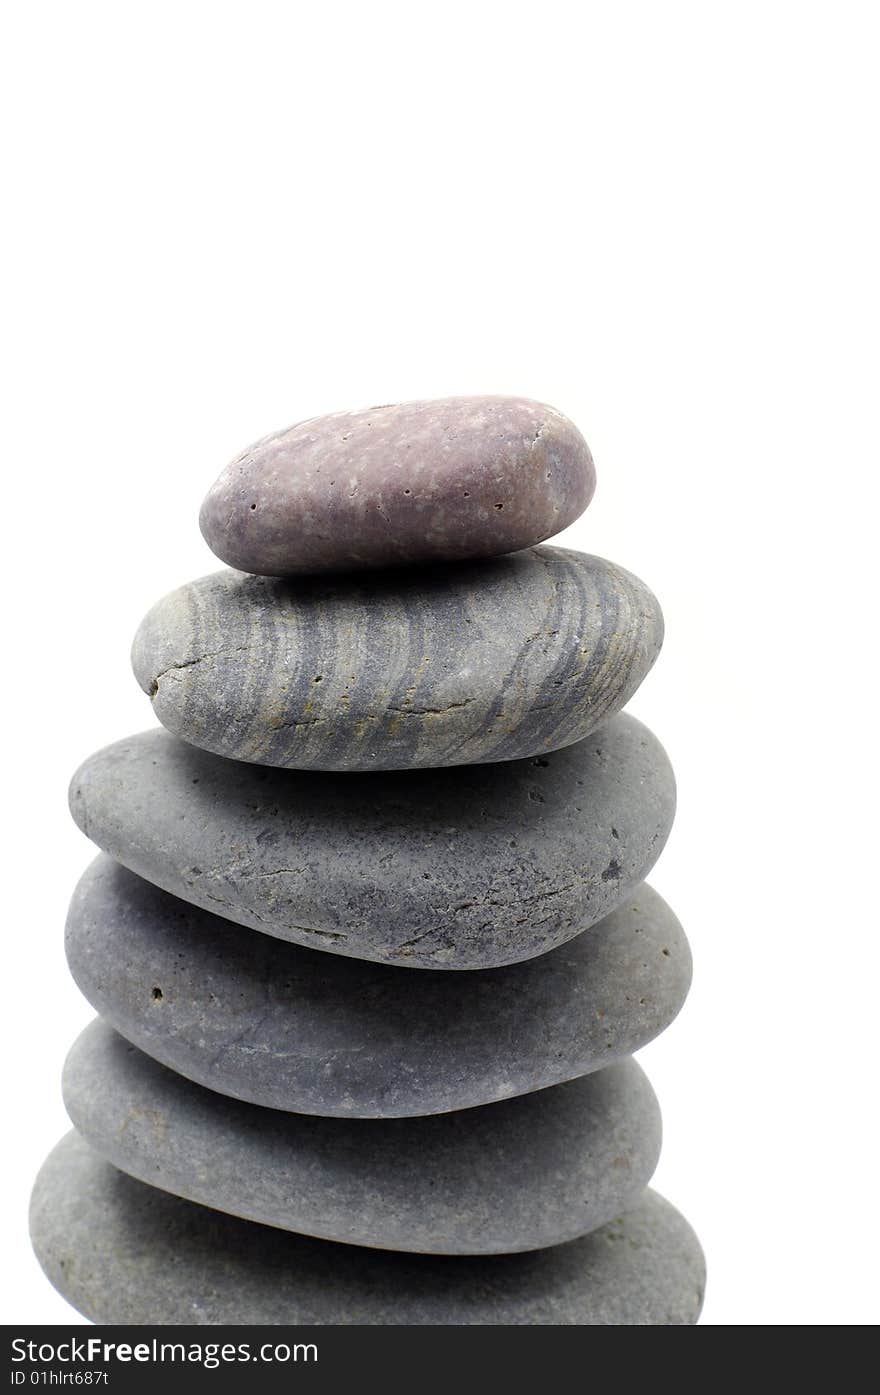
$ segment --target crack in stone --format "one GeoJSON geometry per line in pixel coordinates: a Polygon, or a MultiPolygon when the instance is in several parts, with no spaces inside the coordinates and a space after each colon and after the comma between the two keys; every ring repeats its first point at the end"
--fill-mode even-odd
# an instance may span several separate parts
{"type": "Polygon", "coordinates": [[[217,657],[230,656],[236,653],[248,651],[252,646],[247,644],[238,646],[232,649],[224,649],[208,652],[192,659],[169,665],[151,678],[148,689],[148,694],[151,699],[155,697],[158,692],[160,681],[170,674],[196,666],[203,662],[217,657]]]}
{"type": "Polygon", "coordinates": [[[260,872],[253,872],[249,875],[258,880],[287,874],[299,876],[305,874],[309,868],[301,867],[281,867],[260,872]]]}
{"type": "MultiPolygon", "coordinates": [[[[453,710],[463,708],[478,701],[476,698],[469,697],[461,700],[451,702],[442,707],[403,707],[389,704],[380,714],[366,713],[357,717],[357,723],[378,723],[383,721],[389,712],[406,717],[419,717],[433,715],[443,715],[453,710]]],[[[317,716],[309,718],[292,718],[272,726],[271,731],[277,731],[292,728],[304,728],[327,724],[331,719],[327,717],[317,716]]]]}
{"type": "Polygon", "coordinates": [[[574,884],[568,884],[543,892],[537,892],[528,896],[523,896],[519,898],[521,903],[529,904],[533,902],[552,898],[571,890],[574,888],[574,884]]]}
{"type": "MultiPolygon", "coordinates": [[[[573,889],[573,882],[547,891],[520,897],[518,903],[505,905],[495,897],[461,903],[448,909],[454,918],[460,912],[479,907],[502,907],[506,910],[514,910],[515,904],[527,905],[557,897],[573,889]]],[[[415,947],[432,935],[449,935],[454,933],[454,925],[442,923],[425,930],[400,943],[394,950],[394,954],[400,954],[415,947]]],[[[514,928],[526,924],[541,925],[553,919],[552,914],[539,920],[533,920],[531,915],[515,919],[511,923],[514,928]]],[[[494,922],[490,922],[478,928],[482,931],[488,931],[494,928],[494,922]]]]}
{"type": "Polygon", "coordinates": [[[428,928],[407,940],[400,943],[393,952],[398,954],[405,950],[413,947],[431,935],[445,931],[443,925],[428,928]]]}
{"type": "Polygon", "coordinates": [[[343,932],[337,932],[310,927],[306,927],[295,925],[286,926],[287,929],[296,931],[305,934],[330,939],[336,941],[345,940],[349,937],[343,932]]]}
{"type": "Polygon", "coordinates": [[[387,710],[405,716],[442,715],[452,710],[463,708],[477,701],[477,699],[468,697],[458,701],[453,701],[442,707],[404,707],[389,705],[387,710]]]}

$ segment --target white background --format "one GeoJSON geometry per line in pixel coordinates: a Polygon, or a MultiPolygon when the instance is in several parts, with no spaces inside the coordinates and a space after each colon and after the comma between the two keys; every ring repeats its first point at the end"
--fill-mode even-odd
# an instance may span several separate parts
{"type": "Polygon", "coordinates": [[[61,938],[67,899],[91,849],[66,816],[66,781],[86,754],[153,721],[128,668],[128,645],[140,616],[161,593],[217,565],[197,532],[199,500],[225,462],[253,439],[311,414],[403,398],[503,391],[548,400],[576,420],[592,446],[600,479],[594,503],[563,541],[615,559],[645,577],[663,601],[669,634],[659,663],[631,706],[664,739],[680,777],[680,817],[653,881],[684,919],[697,961],[693,993],[679,1021],[642,1055],[664,1106],[666,1141],[655,1183],[690,1216],[708,1250],[707,1324],[863,1324],[877,1321],[877,1234],[876,595],[878,423],[878,9],[850,3],[493,4],[29,3],[7,5],[0,80],[4,141],[2,437],[4,562],[3,808],[6,813],[3,960],[3,1322],[76,1321],[42,1276],[27,1244],[26,1195],[42,1157],[66,1127],[57,1082],[66,1047],[91,1014],[66,975],[61,938]]]}

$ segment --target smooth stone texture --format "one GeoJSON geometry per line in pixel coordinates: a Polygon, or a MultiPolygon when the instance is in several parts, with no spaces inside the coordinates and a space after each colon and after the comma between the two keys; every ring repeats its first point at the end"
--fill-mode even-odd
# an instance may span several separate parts
{"type": "Polygon", "coordinates": [[[409,1255],[334,1244],[264,1227],[186,1202],[128,1177],[97,1156],[72,1132],[53,1150],[37,1178],[31,1202],[31,1237],[37,1257],[50,1281],[77,1310],[95,1322],[116,1324],[285,1325],[691,1325],[698,1320],[705,1287],[705,1263],[699,1243],[687,1222],[659,1195],[648,1191],[633,1211],[585,1237],[564,1245],[518,1255],[467,1257],[409,1255]]]}
{"type": "Polygon", "coordinates": [[[93,1148],[124,1172],[190,1200],[269,1225],[347,1243],[422,1253],[489,1254],[533,1249],[573,1239],[607,1222],[636,1202],[655,1169],[660,1150],[661,1128],[658,1104],[645,1075],[633,1060],[622,1061],[585,1078],[482,1108],[414,1119],[346,1120],[268,1110],[203,1089],[150,1059],[97,1018],[79,1037],[66,1060],[63,1089],[70,1120],[93,1148]]]}
{"type": "Polygon", "coordinates": [[[81,829],[115,859],[165,890],[270,935],[349,956],[419,968],[484,969],[529,958],[563,943],[603,917],[643,880],[663,848],[674,815],[674,777],[662,747],[634,718],[620,714],[587,741],[540,759],[426,772],[336,775],[274,770],[221,759],[154,729],[95,753],[72,777],[70,807],[81,829]]]}
{"type": "Polygon", "coordinates": [[[72,976],[92,1005],[130,1041],[166,1065],[209,1088],[256,1104],[310,1114],[371,1118],[432,1114],[484,1104],[582,1076],[640,1048],[670,1024],[685,999],[691,979],[691,954],[679,922],[659,895],[644,883],[592,930],[548,954],[507,968],[456,974],[406,970],[317,952],[247,930],[164,892],[101,854],[84,873],[72,899],[65,936],[72,976]]]}
{"type": "Polygon", "coordinates": [[[615,565],[579,552],[544,547],[476,564],[371,577],[286,581],[223,571],[187,584],[158,602],[140,625],[131,650],[134,672],[163,726],[195,745],[234,759],[287,768],[354,771],[431,767],[516,759],[577,743],[626,704],[650,669],[662,644],[663,624],[659,604],[643,583],[615,565]]]}
{"type": "Polygon", "coordinates": [[[514,551],[553,536],[574,521],[588,505],[595,487],[595,470],[586,442],[571,422],[555,409],[528,399],[509,397],[461,397],[395,404],[313,418],[257,442],[228,466],[205,497],[200,516],[201,533],[219,558],[242,571],[270,575],[285,575],[489,556],[514,551]]]}

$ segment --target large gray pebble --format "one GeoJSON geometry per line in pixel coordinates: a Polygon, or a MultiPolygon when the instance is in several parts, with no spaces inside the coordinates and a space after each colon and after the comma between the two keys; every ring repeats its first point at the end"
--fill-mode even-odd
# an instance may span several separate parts
{"type": "Polygon", "coordinates": [[[96,1322],[117,1324],[284,1325],[689,1325],[697,1322],[704,1292],[705,1262],[698,1242],[687,1222],[663,1199],[649,1191],[631,1212],[583,1238],[563,1245],[517,1255],[470,1257],[412,1255],[340,1245],[261,1226],[181,1200],[120,1173],[71,1132],[50,1154],[35,1184],[31,1206],[31,1235],[36,1254],[52,1284],[82,1313],[96,1322]]]}
{"type": "Polygon", "coordinates": [[[477,564],[370,577],[285,581],[222,571],[183,586],[153,607],[136,633],[132,651],[133,669],[159,720],[171,731],[198,746],[232,758],[274,766],[341,771],[403,769],[508,760],[554,750],[580,740],[625,705],[649,670],[662,644],[663,624],[659,604],[642,582],[611,562],[549,546],[477,564]]]}
{"type": "Polygon", "coordinates": [[[64,1068],[64,1098],[71,1120],[90,1145],[123,1171],[188,1199],[273,1226],[354,1244],[426,1253],[469,1254],[514,1252],[566,1241],[602,1225],[632,1204],[653,1174],[660,1151],[660,1116],[654,1092],[634,1060],[621,1061],[588,1077],[480,1108],[415,1119],[343,1120],[271,1110],[234,1100],[190,1082],[142,1053],[98,1019],[77,1039],[64,1068]]]}
{"type": "Polygon", "coordinates": [[[640,1048],[669,1024],[685,999],[692,971],[688,944],[678,921],[657,893],[644,884],[590,931],[549,954],[506,968],[454,974],[405,970],[312,951],[238,926],[158,889],[102,854],[88,867],[73,896],[66,929],[67,955],[74,978],[93,1006],[131,1042],[185,1076],[222,1093],[274,1108],[321,1115],[386,1118],[436,1113],[489,1103],[584,1075],[640,1048]]]}
{"type": "Polygon", "coordinates": [[[313,418],[259,441],[227,466],[201,506],[200,524],[205,539],[219,557],[242,571],[278,575],[488,556],[527,547],[557,533],[577,518],[592,498],[596,474],[586,442],[568,418],[545,404],[517,397],[460,397],[387,405],[313,418]]]}
{"type": "Polygon", "coordinates": [[[71,783],[71,810],[81,829],[116,860],[175,895],[271,935],[350,956],[422,968],[481,969],[530,958],[570,939],[606,914],[647,874],[663,847],[674,814],[674,779],[663,749],[645,726],[622,714],[585,742],[539,759],[436,771],[339,775],[276,770],[223,760],[156,729],[117,743],[86,760],[71,783]]]}

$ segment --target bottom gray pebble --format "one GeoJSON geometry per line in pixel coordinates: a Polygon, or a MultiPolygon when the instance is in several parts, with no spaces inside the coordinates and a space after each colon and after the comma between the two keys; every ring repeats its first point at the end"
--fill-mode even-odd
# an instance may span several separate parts
{"type": "Polygon", "coordinates": [[[31,1235],[36,1254],[51,1282],[72,1305],[94,1322],[119,1324],[418,1325],[689,1325],[698,1321],[706,1269],[699,1244],[689,1225],[670,1204],[649,1190],[635,1209],[582,1239],[527,1254],[473,1257],[422,1256],[371,1250],[304,1237],[234,1218],[179,1199],[122,1174],[98,1157],[74,1131],[51,1152],[36,1181],[31,1206],[31,1235]]]}

